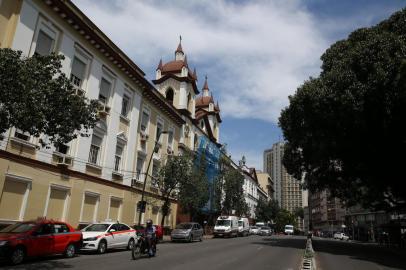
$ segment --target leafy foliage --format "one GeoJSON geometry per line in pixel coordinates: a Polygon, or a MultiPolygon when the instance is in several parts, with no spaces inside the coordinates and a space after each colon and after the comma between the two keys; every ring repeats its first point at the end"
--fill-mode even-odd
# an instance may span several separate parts
{"type": "Polygon", "coordinates": [[[280,209],[278,202],[274,200],[268,201],[268,202],[262,199],[261,198],[258,202],[255,212],[256,220],[259,221],[270,222],[276,219],[276,217],[279,213],[280,209]]]}
{"type": "Polygon", "coordinates": [[[279,122],[287,141],[283,162],[289,173],[299,180],[304,173],[306,186],[312,191],[321,191],[328,188],[333,197],[338,197],[349,206],[361,203],[365,207],[372,207],[377,209],[403,207],[406,200],[406,191],[404,187],[403,157],[406,150],[406,134],[403,130],[406,113],[406,9],[396,13],[376,26],[356,30],[346,39],[333,44],[322,56],[322,72],[318,78],[311,78],[300,87],[293,96],[289,97],[290,105],[282,111],[279,122]]]}
{"type": "Polygon", "coordinates": [[[227,157],[222,156],[220,160],[220,172],[215,181],[215,186],[214,187],[215,191],[214,202],[215,208],[220,210],[219,213],[231,215],[234,209],[236,215],[241,216],[248,215],[248,211],[249,211],[247,203],[245,201],[243,189],[244,177],[240,171],[232,167],[227,157]]]}
{"type": "Polygon", "coordinates": [[[192,174],[192,160],[190,155],[186,154],[182,156],[168,156],[166,162],[160,169],[158,175],[157,184],[161,193],[161,196],[163,200],[161,225],[164,226],[165,217],[168,216],[170,209],[171,198],[177,199],[179,190],[183,185],[184,182],[189,182],[192,174]]]}
{"type": "Polygon", "coordinates": [[[179,203],[183,209],[190,213],[192,220],[196,214],[200,212],[202,208],[206,205],[209,200],[209,187],[208,180],[206,176],[206,165],[207,167],[206,159],[204,153],[200,156],[196,157],[196,164],[192,165],[192,169],[190,177],[186,181],[182,181],[180,185],[179,199],[179,203]]]}
{"type": "Polygon", "coordinates": [[[80,135],[86,136],[89,129],[93,127],[97,120],[97,101],[88,101],[85,97],[76,95],[70,81],[61,70],[61,61],[65,57],[53,54],[46,56],[35,55],[31,57],[22,57],[22,52],[9,49],[0,49],[0,134],[13,126],[36,137],[40,137],[43,134],[47,135],[47,141],[42,140],[43,145],[50,143],[59,144],[68,142],[80,135]]]}
{"type": "Polygon", "coordinates": [[[295,227],[297,227],[297,222],[295,216],[287,210],[285,209],[281,209],[278,213],[275,219],[275,225],[276,231],[282,232],[284,229],[285,225],[292,225],[295,227]]]}

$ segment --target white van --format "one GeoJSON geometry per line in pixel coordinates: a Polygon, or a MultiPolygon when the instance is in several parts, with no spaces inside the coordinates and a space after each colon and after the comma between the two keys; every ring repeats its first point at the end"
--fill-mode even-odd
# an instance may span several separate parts
{"type": "Polygon", "coordinates": [[[292,225],[285,225],[284,233],[287,235],[291,235],[294,234],[294,226],[292,225]]]}
{"type": "Polygon", "coordinates": [[[230,236],[228,237],[234,236],[238,236],[238,224],[239,218],[235,216],[219,216],[217,219],[214,229],[214,237],[221,237],[230,236]]]}
{"type": "Polygon", "coordinates": [[[248,218],[245,218],[243,217],[239,219],[238,224],[238,235],[241,236],[245,236],[249,235],[249,222],[248,218]]]}

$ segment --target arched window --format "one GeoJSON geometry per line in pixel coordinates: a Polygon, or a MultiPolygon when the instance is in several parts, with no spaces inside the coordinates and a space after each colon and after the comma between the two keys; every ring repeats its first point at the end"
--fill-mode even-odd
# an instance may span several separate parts
{"type": "Polygon", "coordinates": [[[197,134],[194,134],[194,150],[197,151],[198,145],[198,138],[197,134]]]}
{"type": "Polygon", "coordinates": [[[168,88],[170,89],[167,89],[165,96],[166,94],[166,100],[170,102],[172,104],[173,104],[174,96],[174,92],[172,88],[168,88]]]}

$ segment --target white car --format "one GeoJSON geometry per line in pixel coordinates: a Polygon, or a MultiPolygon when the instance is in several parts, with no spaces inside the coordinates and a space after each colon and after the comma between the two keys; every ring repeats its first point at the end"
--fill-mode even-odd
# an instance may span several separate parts
{"type": "Polygon", "coordinates": [[[253,235],[257,235],[259,232],[260,228],[256,226],[251,226],[249,229],[249,233],[253,235]]]}
{"type": "Polygon", "coordinates": [[[346,240],[347,241],[349,240],[349,236],[348,236],[345,234],[341,232],[336,232],[333,237],[334,237],[334,239],[346,240]]]}
{"type": "Polygon", "coordinates": [[[132,249],[137,240],[136,231],[127,225],[122,223],[112,222],[103,222],[91,224],[86,227],[82,229],[83,241],[83,245],[82,250],[95,251],[100,254],[105,253],[107,249],[122,248],[132,249]]]}

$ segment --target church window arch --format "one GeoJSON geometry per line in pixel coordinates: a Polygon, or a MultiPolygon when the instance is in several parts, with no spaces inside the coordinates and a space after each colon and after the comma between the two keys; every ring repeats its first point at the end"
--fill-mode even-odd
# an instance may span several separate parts
{"type": "Polygon", "coordinates": [[[172,88],[168,88],[166,91],[165,96],[166,100],[172,104],[173,104],[174,98],[174,92],[172,88]]]}

